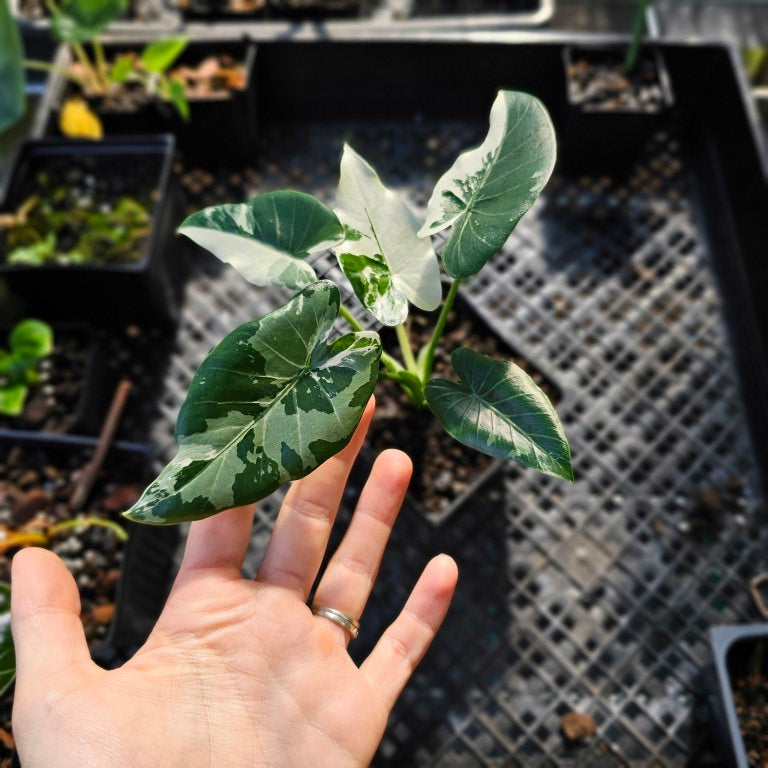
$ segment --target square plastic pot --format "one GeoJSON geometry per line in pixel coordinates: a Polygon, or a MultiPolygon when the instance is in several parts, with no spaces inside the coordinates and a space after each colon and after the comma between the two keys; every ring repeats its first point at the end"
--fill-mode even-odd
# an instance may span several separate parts
{"type": "Polygon", "coordinates": [[[626,51],[626,46],[606,44],[563,46],[562,52],[566,92],[565,109],[559,154],[561,163],[570,170],[578,172],[603,173],[618,176],[626,174],[633,166],[641,149],[652,135],[664,124],[667,112],[675,105],[670,79],[663,56],[658,48],[646,45],[641,48],[640,55],[652,58],[655,65],[657,83],[661,92],[661,104],[649,109],[639,109],[622,106],[599,108],[578,103],[571,87],[570,69],[578,56],[590,62],[622,62],[626,51]]]}
{"type": "Polygon", "coordinates": [[[29,180],[52,163],[71,158],[99,177],[115,180],[115,195],[132,193],[130,186],[126,187],[126,180],[132,171],[137,185],[151,183],[154,196],[149,235],[139,259],[131,264],[96,265],[92,264],[31,266],[5,263],[4,254],[0,253],[0,279],[6,282],[9,293],[23,305],[24,314],[40,316],[50,321],[98,321],[104,324],[122,324],[135,321],[171,325],[178,317],[183,278],[180,247],[172,243],[172,233],[180,217],[175,191],[171,185],[171,167],[174,145],[172,135],[120,137],[99,142],[58,139],[27,141],[18,150],[0,194],[0,211],[15,211],[30,191],[29,180]]]}
{"type": "MultiPolygon", "coordinates": [[[[245,66],[245,87],[241,90],[231,90],[228,98],[189,99],[189,120],[184,120],[170,103],[159,100],[151,100],[132,111],[103,108],[98,99],[91,99],[91,108],[98,114],[107,137],[131,134],[173,133],[178,149],[192,158],[196,165],[210,166],[245,162],[253,159],[257,134],[256,66],[258,46],[246,38],[238,40],[211,39],[191,41],[178,59],[177,64],[194,66],[210,55],[227,54],[245,66]]],[[[50,75],[36,124],[48,136],[59,136],[59,110],[64,99],[76,93],[76,87],[59,73],[50,75]]],[[[105,44],[106,58],[122,53],[140,51],[151,38],[146,37],[105,44]]],[[[66,70],[70,63],[69,52],[62,46],[56,54],[55,64],[58,71],[66,70]]]]}

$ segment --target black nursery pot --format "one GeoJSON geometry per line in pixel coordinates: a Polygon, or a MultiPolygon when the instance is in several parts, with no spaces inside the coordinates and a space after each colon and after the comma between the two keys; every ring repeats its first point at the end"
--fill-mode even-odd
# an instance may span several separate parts
{"type": "MultiPolygon", "coordinates": [[[[54,427],[50,428],[43,424],[39,426],[24,413],[15,417],[0,414],[0,439],[6,437],[11,438],[20,431],[39,430],[44,434],[48,432],[59,433],[69,432],[87,435],[95,435],[100,431],[112,394],[114,377],[109,372],[105,350],[102,343],[90,327],[86,325],[69,324],[53,326],[54,351],[50,361],[53,367],[67,363],[65,353],[57,354],[57,344],[75,347],[82,351],[81,375],[75,382],[71,378],[65,385],[69,392],[64,398],[73,405],[68,413],[50,417],[45,421],[54,421],[54,427]]],[[[6,340],[11,327],[0,327],[0,339],[6,340]]],[[[52,369],[51,377],[56,383],[56,371],[52,369]]],[[[37,394],[31,393],[27,402],[37,394]]]]}
{"type": "Polygon", "coordinates": [[[70,167],[95,179],[95,184],[107,184],[104,195],[137,196],[144,189],[152,203],[149,232],[137,261],[123,264],[56,264],[37,266],[5,263],[5,249],[0,245],[0,279],[6,282],[10,294],[20,301],[26,314],[41,316],[47,320],[86,321],[97,320],[104,324],[122,324],[133,321],[164,325],[171,324],[178,319],[182,285],[182,266],[179,249],[172,244],[173,230],[179,218],[178,202],[171,186],[171,169],[174,147],[173,136],[136,136],[97,142],[61,139],[47,139],[25,142],[18,150],[0,196],[0,211],[12,212],[35,191],[36,180],[41,173],[62,173],[70,167]]]}
{"type": "Polygon", "coordinates": [[[177,8],[185,20],[210,22],[219,21],[247,21],[264,18],[267,2],[264,0],[252,9],[241,11],[233,11],[229,0],[188,0],[184,3],[173,2],[173,6],[177,8]]]}
{"type": "Polygon", "coordinates": [[[583,92],[572,73],[583,63],[592,68],[621,67],[628,47],[615,45],[565,46],[562,53],[566,91],[564,129],[559,139],[559,155],[562,166],[573,172],[602,173],[617,176],[626,174],[633,166],[641,150],[651,136],[662,126],[674,104],[670,78],[662,55],[656,47],[645,45],[640,50],[636,71],[642,71],[648,79],[638,85],[636,76],[628,79],[633,88],[652,88],[656,95],[654,100],[641,106],[607,102],[599,105],[585,102],[583,92]]]}
{"type": "Polygon", "coordinates": [[[762,679],[763,712],[768,713],[768,623],[712,627],[710,632],[718,690],[713,692],[712,703],[721,765],[725,768],[751,768],[748,752],[752,745],[746,743],[742,733],[743,724],[738,713],[734,694],[738,687],[740,696],[748,696],[750,692],[745,692],[743,683],[753,675],[762,679]]]}
{"type": "MultiPolygon", "coordinates": [[[[193,67],[210,55],[228,55],[245,66],[245,87],[241,90],[231,90],[226,98],[189,99],[189,120],[184,120],[171,103],[155,99],[150,100],[133,110],[104,109],[98,100],[93,100],[90,105],[97,113],[102,122],[106,136],[133,134],[174,133],[178,147],[192,165],[211,166],[226,163],[241,163],[251,159],[255,151],[257,131],[257,107],[255,81],[256,44],[248,40],[230,41],[191,41],[176,63],[193,67]]],[[[61,135],[58,125],[59,107],[65,97],[72,94],[73,86],[60,76],[49,79],[46,107],[49,111],[45,124],[46,135],[61,135]]],[[[105,45],[106,57],[126,52],[141,50],[147,41],[105,45]]],[[[60,55],[56,62],[63,61],[60,55]]]]}

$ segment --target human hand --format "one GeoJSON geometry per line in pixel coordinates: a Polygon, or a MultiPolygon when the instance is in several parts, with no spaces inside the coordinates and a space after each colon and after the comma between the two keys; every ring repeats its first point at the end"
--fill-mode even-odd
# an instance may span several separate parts
{"type": "MultiPolygon", "coordinates": [[[[180,570],[166,605],[147,643],[121,668],[106,672],[91,661],[79,616],[80,606],[76,584],[62,562],[50,551],[23,549],[13,560],[12,619],[18,666],[13,719],[15,738],[24,768],[193,768],[274,766],[333,767],[368,765],[377,749],[391,708],[443,621],[458,577],[455,563],[444,554],[430,561],[402,611],[359,669],[347,654],[348,633],[336,623],[313,614],[305,602],[319,570],[349,471],[363,440],[374,408],[370,403],[349,446],[289,489],[256,581],[242,579],[241,568],[252,524],[253,510],[241,507],[192,524],[180,570]]],[[[335,608],[355,618],[361,615],[375,579],[381,557],[410,478],[411,462],[401,451],[388,450],[377,458],[347,533],[318,584],[314,603],[335,608]]]]}

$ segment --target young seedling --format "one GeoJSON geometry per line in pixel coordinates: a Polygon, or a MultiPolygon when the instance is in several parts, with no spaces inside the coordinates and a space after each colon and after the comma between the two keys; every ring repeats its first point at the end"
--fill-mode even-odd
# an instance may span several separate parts
{"type": "Polygon", "coordinates": [[[453,352],[452,364],[459,381],[432,378],[434,354],[462,280],[477,273],[500,250],[519,221],[540,195],[554,168],[556,149],[553,125],[541,101],[524,93],[501,91],[492,106],[488,136],[480,146],[463,153],[436,184],[422,227],[406,204],[383,184],[372,167],[349,146],[344,147],[335,212],[303,192],[284,190],[263,194],[246,203],[215,206],[189,216],[178,230],[237,269],[249,282],[299,291],[284,306],[231,332],[209,355],[195,375],[177,421],[178,453],[125,516],[153,525],[201,518],[263,498],[287,480],[301,478],[347,444],[380,375],[398,382],[416,405],[429,408],[453,438],[480,451],[572,481],[570,450],[562,427],[547,397],[520,367],[461,347],[453,352]],[[401,357],[382,351],[378,334],[366,331],[341,303],[339,287],[327,280],[319,280],[307,257],[330,247],[363,306],[382,324],[395,327],[401,357]],[[405,323],[411,304],[425,311],[437,310],[442,299],[440,264],[451,281],[430,341],[416,354],[405,323]],[[439,262],[430,237],[452,227],[439,262]],[[341,315],[353,331],[335,339],[331,334],[341,315]]]}
{"type": "Polygon", "coordinates": [[[646,30],[648,9],[653,0],[637,0],[633,22],[633,29],[631,42],[626,54],[623,66],[624,70],[627,75],[631,75],[634,71],[637,64],[640,49],[646,30]]]}
{"type": "Polygon", "coordinates": [[[11,331],[8,338],[9,350],[0,349],[0,414],[15,416],[22,412],[30,386],[40,383],[37,369],[38,363],[53,350],[53,333],[51,327],[39,320],[28,319],[20,322],[11,331]]]}
{"type": "MultiPolygon", "coordinates": [[[[185,120],[190,116],[183,82],[168,76],[168,70],[187,45],[187,38],[177,37],[152,41],[137,56],[124,54],[111,63],[107,61],[101,36],[105,28],[126,10],[128,0],[64,0],[59,4],[54,0],[44,0],[51,19],[51,30],[55,39],[69,47],[73,64],[60,72],[79,86],[85,98],[103,98],[128,85],[139,85],[149,97],[172,103],[185,120]]],[[[22,52],[17,29],[8,7],[8,0],[0,0],[0,121],[0,130],[10,125],[22,115],[24,106],[24,89],[23,68],[58,71],[50,62],[22,59],[22,52]]],[[[101,123],[81,97],[74,97],[63,104],[60,116],[60,128],[64,134],[102,138],[101,123]]]]}
{"type": "Polygon", "coordinates": [[[86,180],[82,186],[62,183],[60,179],[52,179],[45,171],[36,175],[35,194],[24,200],[15,212],[0,214],[0,252],[4,252],[4,262],[13,265],[41,266],[51,264],[69,265],[76,264],[126,264],[138,261],[142,256],[142,245],[149,233],[151,216],[148,207],[135,198],[127,196],[111,199],[97,193],[93,180],[86,180]]]}

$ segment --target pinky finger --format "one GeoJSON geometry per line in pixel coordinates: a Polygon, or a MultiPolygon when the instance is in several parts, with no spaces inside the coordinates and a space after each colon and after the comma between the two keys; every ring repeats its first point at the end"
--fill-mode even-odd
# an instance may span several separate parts
{"type": "Polygon", "coordinates": [[[384,633],[371,653],[361,666],[361,671],[381,694],[387,709],[391,709],[417,666],[423,657],[446,616],[458,578],[458,569],[453,559],[446,555],[439,555],[429,562],[413,590],[401,613],[384,633]]]}

